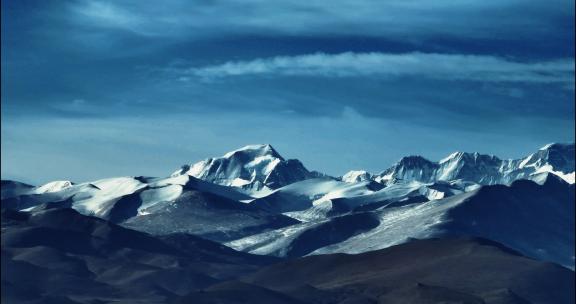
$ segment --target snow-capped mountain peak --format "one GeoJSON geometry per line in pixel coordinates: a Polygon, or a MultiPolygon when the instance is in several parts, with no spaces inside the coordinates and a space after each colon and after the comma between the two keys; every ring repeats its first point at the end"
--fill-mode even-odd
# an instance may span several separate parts
{"type": "Polygon", "coordinates": [[[543,167],[549,164],[556,171],[567,173],[573,172],[575,167],[574,158],[575,148],[574,144],[566,144],[554,143],[552,144],[548,144],[541,148],[535,153],[526,158],[522,163],[523,167],[543,167]]]}
{"type": "Polygon", "coordinates": [[[439,181],[464,180],[486,185],[497,184],[508,184],[518,179],[529,179],[533,176],[545,172],[550,172],[573,184],[574,168],[574,144],[563,144],[555,143],[546,145],[534,153],[524,158],[503,160],[493,155],[467,152],[455,152],[438,162],[432,162],[420,156],[413,156],[405,157],[384,172],[373,177],[374,181],[389,184],[399,180],[411,180],[428,183],[439,181]]]}
{"type": "Polygon", "coordinates": [[[227,158],[231,158],[235,156],[240,154],[249,157],[253,158],[262,157],[269,156],[267,157],[277,158],[281,160],[285,159],[269,144],[254,144],[252,145],[248,145],[236,150],[227,153],[222,157],[227,158]]]}
{"type": "Polygon", "coordinates": [[[259,144],[255,145],[249,145],[233,151],[229,152],[218,158],[210,158],[194,164],[186,165],[171,175],[175,176],[185,174],[214,183],[226,186],[231,186],[253,191],[272,190],[294,182],[318,176],[316,173],[310,172],[306,169],[300,161],[293,159],[284,159],[270,144],[259,144]]]}
{"type": "Polygon", "coordinates": [[[410,180],[426,182],[433,180],[434,175],[439,165],[421,156],[412,155],[412,156],[403,157],[394,165],[379,175],[380,178],[376,181],[385,182],[393,182],[397,180],[410,180]]]}

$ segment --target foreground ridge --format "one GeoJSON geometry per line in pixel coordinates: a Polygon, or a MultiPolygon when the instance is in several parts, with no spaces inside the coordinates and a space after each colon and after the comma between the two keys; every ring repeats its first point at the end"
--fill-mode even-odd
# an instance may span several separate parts
{"type": "Polygon", "coordinates": [[[574,271],[554,265],[526,258],[496,242],[479,238],[452,238],[417,240],[385,249],[354,255],[328,254],[289,260],[246,254],[188,234],[174,234],[163,236],[153,236],[127,229],[97,218],[85,216],[67,208],[27,212],[2,210],[2,302],[27,304],[38,303],[63,303],[82,304],[114,302],[150,304],[155,303],[296,303],[304,304],[321,303],[337,304],[352,303],[430,303],[445,302],[472,303],[549,303],[568,304],[574,301],[574,271]]]}

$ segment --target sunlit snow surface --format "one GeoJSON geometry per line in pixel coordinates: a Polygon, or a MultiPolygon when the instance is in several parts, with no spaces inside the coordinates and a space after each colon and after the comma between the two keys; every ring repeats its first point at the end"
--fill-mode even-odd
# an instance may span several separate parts
{"type": "Polygon", "coordinates": [[[32,193],[37,194],[56,192],[60,191],[72,186],[72,182],[68,181],[53,181],[38,187],[32,191],[32,193]]]}
{"type": "MultiPolygon", "coordinates": [[[[104,179],[86,183],[68,185],[64,188],[65,182],[51,183],[27,191],[25,195],[45,194],[39,198],[32,196],[39,203],[47,203],[69,201],[72,208],[84,214],[107,218],[109,213],[121,199],[130,197],[140,202],[137,210],[140,215],[147,214],[144,210],[158,204],[167,204],[177,199],[187,188],[217,194],[225,198],[250,201],[254,199],[234,189],[205,182],[186,175],[181,175],[165,178],[121,177],[104,179]],[[60,190],[54,190],[55,185],[60,186],[60,190]]],[[[35,208],[33,206],[25,209],[35,208]]]]}
{"type": "MultiPolygon", "coordinates": [[[[459,204],[475,192],[471,192],[459,196],[437,201],[436,200],[399,207],[385,208],[375,211],[380,221],[380,225],[368,232],[361,233],[343,242],[316,250],[312,254],[330,253],[335,252],[355,253],[384,248],[407,241],[408,238],[423,238],[434,235],[433,226],[442,222],[445,210],[459,204]]],[[[270,254],[282,256],[284,249],[289,247],[291,242],[301,233],[314,226],[330,220],[319,216],[316,221],[304,223],[293,226],[248,237],[225,244],[237,250],[245,251],[256,254],[270,254]]],[[[324,206],[328,209],[327,201],[324,206]]]]}
{"type": "Polygon", "coordinates": [[[79,193],[84,195],[73,203],[72,207],[81,213],[98,215],[102,215],[121,197],[125,195],[131,194],[147,185],[131,177],[121,177],[119,178],[112,178],[100,180],[90,183],[98,189],[87,189],[79,193]]]}
{"type": "MultiPolygon", "coordinates": [[[[401,200],[385,200],[404,195],[419,187],[411,183],[382,189],[366,196],[383,203],[372,209],[361,210],[350,213],[331,214],[337,200],[317,201],[309,208],[303,211],[283,213],[303,221],[302,223],[249,236],[225,243],[235,249],[256,254],[283,256],[292,256],[291,251],[303,252],[302,248],[311,249],[304,254],[347,253],[359,253],[384,248],[405,242],[412,238],[427,238],[445,235],[473,235],[492,239],[507,245],[528,256],[558,263],[574,269],[574,229],[573,206],[574,192],[573,187],[559,180],[555,175],[540,176],[541,186],[529,181],[520,181],[509,187],[500,185],[477,188],[468,192],[461,192],[446,198],[406,204],[401,200]],[[346,219],[360,214],[359,221],[376,217],[377,225],[371,226],[360,225],[355,229],[350,228],[349,224],[362,224],[357,221],[346,221],[346,219]],[[333,242],[325,242],[334,234],[344,234],[344,237],[333,242]],[[323,242],[319,246],[313,242],[323,242]]],[[[356,208],[369,205],[365,199],[356,201],[354,197],[349,199],[356,208]]]]}
{"type": "Polygon", "coordinates": [[[376,228],[366,233],[362,233],[343,242],[316,250],[312,254],[319,254],[331,252],[336,252],[357,253],[384,248],[404,242],[411,238],[426,238],[434,236],[437,232],[433,227],[446,221],[446,210],[460,204],[475,193],[474,191],[461,195],[441,200],[434,200],[423,203],[416,204],[394,208],[384,209],[378,212],[380,220],[380,225],[376,228]]]}
{"type": "Polygon", "coordinates": [[[551,165],[547,164],[539,168],[533,173],[531,174],[531,178],[529,178],[533,180],[538,179],[533,176],[538,176],[539,174],[546,173],[551,173],[561,178],[567,182],[571,184],[575,184],[575,172],[567,173],[566,173],[559,171],[555,171],[553,167],[551,165]]]}

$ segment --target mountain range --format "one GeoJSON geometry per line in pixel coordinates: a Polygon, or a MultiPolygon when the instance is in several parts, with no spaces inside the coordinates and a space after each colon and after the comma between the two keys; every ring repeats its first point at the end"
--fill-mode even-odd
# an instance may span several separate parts
{"type": "MultiPolygon", "coordinates": [[[[556,174],[569,182],[574,184],[574,144],[548,144],[532,154],[520,159],[509,159],[503,160],[495,156],[476,153],[456,152],[437,162],[430,161],[420,156],[410,156],[404,157],[391,167],[378,174],[371,174],[365,171],[350,171],[338,179],[351,182],[370,180],[385,184],[401,180],[419,181],[427,183],[441,181],[464,180],[484,185],[499,184],[508,184],[519,179],[528,179],[540,173],[549,172],[556,174]]],[[[325,176],[324,174],[307,170],[300,161],[291,159],[285,160],[271,145],[250,145],[240,149],[230,152],[219,158],[212,158],[193,164],[185,165],[171,176],[188,175],[214,183],[226,186],[231,186],[249,190],[276,189],[301,180],[325,176]]]]}
{"type": "Polygon", "coordinates": [[[457,152],[435,163],[420,156],[407,156],[378,174],[357,170],[335,177],[309,170],[298,160],[283,158],[271,145],[250,145],[218,157],[183,166],[167,177],[119,177],[87,182],[56,181],[38,186],[2,179],[1,189],[3,266],[2,287],[11,291],[5,300],[26,303],[100,303],[119,299],[136,303],[179,303],[198,299],[198,303],[243,303],[234,297],[246,297],[244,302],[302,303],[568,303],[574,299],[574,288],[566,288],[554,295],[548,290],[551,284],[563,286],[574,281],[575,235],[574,144],[550,144],[523,158],[506,160],[486,154],[457,152]],[[467,271],[487,275],[463,282],[458,273],[467,271]],[[33,279],[24,274],[14,277],[9,274],[22,271],[42,277],[33,279]],[[430,250],[430,263],[422,261],[422,250],[430,250]],[[77,279],[87,288],[66,286],[77,279]],[[387,265],[377,269],[365,268],[372,263],[387,265]],[[320,274],[323,269],[333,269],[333,276],[320,274]],[[49,269],[59,269],[58,274],[51,274],[49,269]],[[496,265],[509,265],[500,270],[496,265]]]}

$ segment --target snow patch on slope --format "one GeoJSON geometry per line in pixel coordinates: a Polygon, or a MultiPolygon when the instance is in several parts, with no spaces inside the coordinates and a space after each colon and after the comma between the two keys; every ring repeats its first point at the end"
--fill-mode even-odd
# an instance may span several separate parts
{"type": "Polygon", "coordinates": [[[360,170],[356,170],[354,171],[350,171],[341,177],[341,180],[345,182],[352,183],[360,182],[369,180],[372,178],[371,174],[366,171],[360,170]]]}
{"type": "Polygon", "coordinates": [[[74,203],[72,207],[81,213],[86,214],[93,214],[97,215],[106,209],[118,199],[125,195],[131,194],[147,185],[132,177],[120,177],[118,178],[109,178],[100,180],[90,183],[98,188],[97,194],[88,196],[84,199],[80,199],[74,203]]]}
{"type": "Polygon", "coordinates": [[[565,181],[570,184],[574,184],[575,182],[575,172],[568,173],[564,173],[560,171],[555,171],[553,167],[551,165],[547,164],[539,168],[533,173],[530,175],[533,176],[538,175],[544,173],[550,173],[555,175],[561,178],[565,181]]]}

